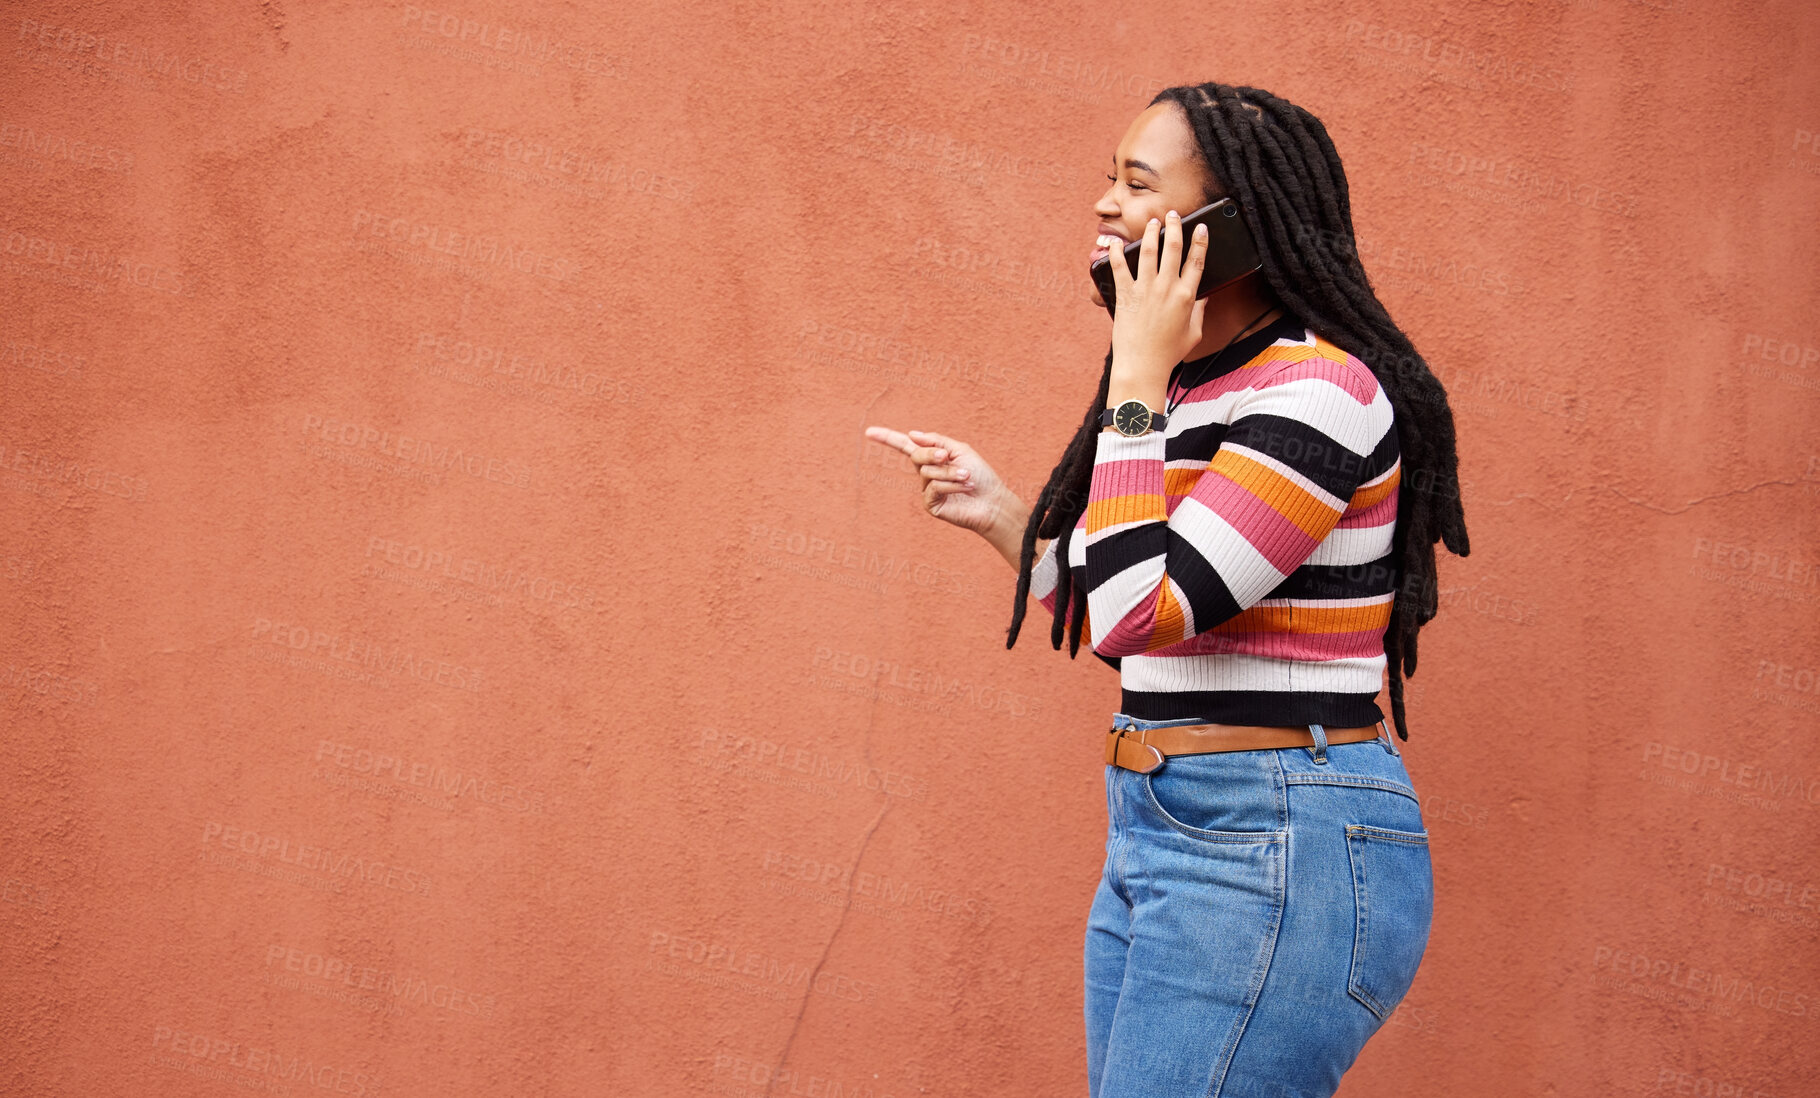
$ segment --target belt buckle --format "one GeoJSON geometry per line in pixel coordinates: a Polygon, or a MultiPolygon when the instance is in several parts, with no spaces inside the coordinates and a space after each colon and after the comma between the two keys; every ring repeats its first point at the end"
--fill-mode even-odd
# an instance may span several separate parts
{"type": "Polygon", "coordinates": [[[1155,760],[1154,765],[1140,769],[1133,766],[1126,766],[1118,761],[1118,748],[1121,742],[1128,738],[1126,733],[1144,731],[1133,727],[1115,728],[1107,742],[1107,763],[1142,774],[1150,774],[1163,766],[1166,758],[1156,747],[1141,740],[1136,741],[1143,747],[1150,751],[1155,760]]]}

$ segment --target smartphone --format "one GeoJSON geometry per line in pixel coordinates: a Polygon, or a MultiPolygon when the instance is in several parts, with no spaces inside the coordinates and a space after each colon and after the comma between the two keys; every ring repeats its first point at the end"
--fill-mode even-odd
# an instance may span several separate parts
{"type": "MultiPolygon", "coordinates": [[[[1183,246],[1182,259],[1185,266],[1195,226],[1205,224],[1209,230],[1203,270],[1196,295],[1199,299],[1243,276],[1261,269],[1261,261],[1236,203],[1231,197],[1224,197],[1182,218],[1181,226],[1183,246]]],[[[1114,311],[1116,284],[1111,264],[1113,252],[1092,263],[1091,274],[1110,312],[1114,311]]],[[[1121,249],[1133,278],[1138,276],[1142,242],[1141,237],[1121,249]]],[[[1158,241],[1160,260],[1163,237],[1160,231],[1158,241]]]]}

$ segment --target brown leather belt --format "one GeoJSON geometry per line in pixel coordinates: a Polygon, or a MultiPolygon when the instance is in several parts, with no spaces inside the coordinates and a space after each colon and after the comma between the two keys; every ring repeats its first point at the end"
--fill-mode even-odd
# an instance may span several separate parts
{"type": "MultiPolygon", "coordinates": [[[[1148,729],[1116,727],[1109,731],[1106,749],[1106,763],[1147,774],[1162,766],[1166,757],[1184,754],[1316,746],[1316,740],[1309,727],[1241,726],[1216,723],[1168,726],[1148,729]]],[[[1327,745],[1365,741],[1389,735],[1381,720],[1375,725],[1342,729],[1323,728],[1327,745]]]]}

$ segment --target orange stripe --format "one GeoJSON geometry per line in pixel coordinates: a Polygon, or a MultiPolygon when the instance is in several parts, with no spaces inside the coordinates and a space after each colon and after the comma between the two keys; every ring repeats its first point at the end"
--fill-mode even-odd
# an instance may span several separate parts
{"type": "Polygon", "coordinates": [[[1235,451],[1223,449],[1215,453],[1208,470],[1223,475],[1265,503],[1312,538],[1321,540],[1334,527],[1342,513],[1274,469],[1235,451]]]}
{"type": "Polygon", "coordinates": [[[1349,607],[1315,607],[1280,605],[1255,605],[1207,632],[1220,633],[1278,633],[1311,634],[1345,633],[1384,628],[1388,625],[1392,608],[1390,602],[1349,607]]]}
{"type": "Polygon", "coordinates": [[[1244,633],[1251,632],[1282,633],[1290,631],[1290,617],[1293,607],[1276,605],[1269,606],[1255,605],[1207,632],[1222,633],[1244,633]]]}
{"type": "Polygon", "coordinates": [[[1244,368],[1250,369],[1273,363],[1295,363],[1318,359],[1344,364],[1348,355],[1343,350],[1317,336],[1315,346],[1272,347],[1261,352],[1257,358],[1245,364],[1244,368]]]}
{"type": "Polygon", "coordinates": [[[1348,510],[1361,510],[1379,503],[1393,493],[1400,482],[1400,463],[1385,480],[1378,485],[1361,487],[1353,495],[1348,506],[1348,510]]]}
{"type": "Polygon", "coordinates": [[[1134,493],[1090,502],[1085,512],[1087,533],[1091,535],[1107,527],[1124,523],[1154,519],[1167,521],[1168,514],[1163,496],[1153,493],[1134,493]]]}
{"type": "Polygon", "coordinates": [[[1186,628],[1185,615],[1181,606],[1172,593],[1166,574],[1164,581],[1159,585],[1157,603],[1154,614],[1155,624],[1152,634],[1145,643],[1146,651],[1152,651],[1178,643],[1183,640],[1186,628]]]}
{"type": "Polygon", "coordinates": [[[1206,466],[1196,467],[1164,468],[1165,490],[1166,494],[1180,497],[1190,494],[1201,476],[1206,470],[1206,466]]]}

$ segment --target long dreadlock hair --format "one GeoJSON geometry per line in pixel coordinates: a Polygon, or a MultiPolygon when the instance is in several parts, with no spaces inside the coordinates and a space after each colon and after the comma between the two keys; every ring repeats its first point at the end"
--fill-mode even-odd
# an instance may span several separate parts
{"type": "MultiPolygon", "coordinates": [[[[1440,540],[1459,557],[1468,555],[1469,544],[1458,486],[1455,428],[1444,388],[1378,299],[1357,255],[1347,185],[1339,156],[1322,123],[1306,110],[1260,89],[1209,83],[1163,88],[1150,103],[1173,102],[1185,113],[1209,170],[1239,204],[1262,261],[1262,274],[1279,301],[1315,332],[1368,365],[1393,406],[1402,470],[1392,552],[1396,585],[1390,622],[1384,635],[1392,715],[1398,736],[1407,741],[1402,680],[1417,669],[1417,631],[1438,613],[1434,544],[1440,540]]],[[[1019,580],[1006,648],[1014,646],[1026,609],[1038,538],[1057,538],[1058,580],[1051,635],[1052,647],[1061,648],[1065,621],[1071,659],[1078,653],[1087,600],[1068,567],[1070,538],[1088,499],[1100,422],[1109,391],[1113,355],[1109,347],[1095,400],[1039,496],[1023,534],[1019,580]]]]}

